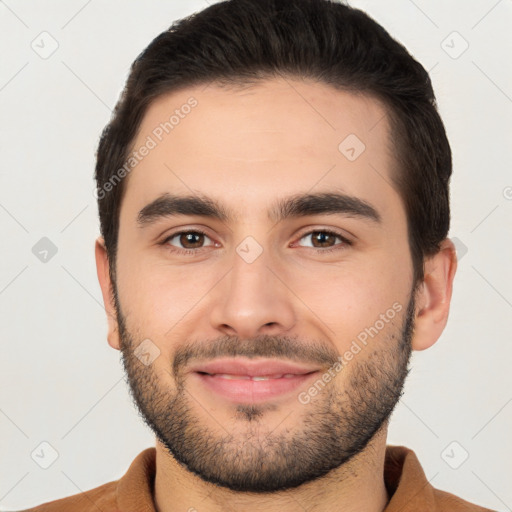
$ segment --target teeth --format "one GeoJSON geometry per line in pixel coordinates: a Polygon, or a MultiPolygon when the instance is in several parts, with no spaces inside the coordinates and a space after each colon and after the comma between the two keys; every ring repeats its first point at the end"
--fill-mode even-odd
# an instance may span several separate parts
{"type": "Polygon", "coordinates": [[[273,379],[288,378],[292,378],[296,376],[295,374],[279,374],[264,376],[255,376],[251,377],[246,375],[242,375],[220,374],[210,374],[213,376],[219,377],[224,379],[233,380],[244,380],[263,381],[273,379]]]}

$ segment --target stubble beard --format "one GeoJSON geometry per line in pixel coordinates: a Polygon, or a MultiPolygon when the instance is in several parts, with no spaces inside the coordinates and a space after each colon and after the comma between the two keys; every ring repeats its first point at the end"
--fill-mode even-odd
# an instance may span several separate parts
{"type": "MultiPolygon", "coordinates": [[[[186,359],[175,358],[167,373],[174,376],[175,386],[165,387],[152,366],[144,366],[133,353],[139,342],[128,331],[118,303],[116,305],[121,343],[121,356],[132,396],[142,418],[176,460],[203,480],[237,492],[270,493],[294,488],[317,479],[346,464],[364,449],[388,419],[402,394],[411,353],[411,344],[414,327],[414,297],[412,293],[400,328],[393,324],[384,337],[380,336],[368,343],[363,358],[356,357],[346,366],[350,369],[342,390],[336,377],[309,404],[302,404],[297,400],[289,411],[283,411],[281,423],[297,418],[292,427],[280,428],[280,420],[271,425],[267,421],[269,411],[278,412],[278,407],[271,404],[232,404],[232,424],[210,415],[188,391],[183,370],[186,359]]],[[[257,355],[269,357],[285,356],[296,357],[298,344],[285,338],[264,336],[248,343],[232,337],[223,338],[215,345],[209,344],[210,354],[253,357],[257,355]]],[[[344,375],[345,367],[338,376],[344,375]]]]}

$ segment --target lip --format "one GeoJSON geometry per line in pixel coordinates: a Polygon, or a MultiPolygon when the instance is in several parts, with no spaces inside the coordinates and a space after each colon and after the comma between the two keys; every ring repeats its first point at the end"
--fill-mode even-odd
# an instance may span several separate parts
{"type": "Polygon", "coordinates": [[[302,375],[313,372],[318,370],[318,368],[275,359],[265,359],[261,358],[256,360],[243,358],[228,358],[223,359],[219,359],[191,367],[191,371],[212,374],[225,374],[247,376],[251,377],[258,376],[269,376],[283,374],[289,374],[302,375]]]}
{"type": "Polygon", "coordinates": [[[234,359],[221,359],[197,365],[191,369],[191,376],[201,384],[207,391],[230,401],[238,403],[258,403],[288,395],[297,390],[300,386],[319,373],[318,368],[272,359],[266,359],[252,360],[240,358],[234,359]],[[254,377],[264,377],[264,380],[253,380],[254,377]]]}

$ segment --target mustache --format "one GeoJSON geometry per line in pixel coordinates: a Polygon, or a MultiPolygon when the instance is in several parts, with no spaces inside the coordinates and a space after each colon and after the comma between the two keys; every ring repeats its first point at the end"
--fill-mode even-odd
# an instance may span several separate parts
{"type": "Polygon", "coordinates": [[[177,348],[174,355],[173,368],[174,375],[178,376],[191,361],[200,360],[209,360],[222,357],[242,357],[252,358],[261,357],[286,359],[301,363],[313,363],[328,367],[332,366],[337,362],[340,355],[335,349],[317,341],[309,342],[299,341],[293,337],[278,337],[263,335],[253,339],[242,339],[238,337],[228,336],[209,341],[189,342],[177,348]]]}

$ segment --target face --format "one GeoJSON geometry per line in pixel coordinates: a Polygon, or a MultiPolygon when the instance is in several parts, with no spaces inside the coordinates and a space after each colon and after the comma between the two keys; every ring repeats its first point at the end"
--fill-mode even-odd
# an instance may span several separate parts
{"type": "Polygon", "coordinates": [[[394,161],[384,109],[377,101],[312,83],[278,79],[242,89],[223,89],[217,86],[190,88],[159,98],[147,110],[133,147],[141,157],[127,178],[120,216],[115,293],[120,348],[133,396],[142,414],[162,444],[183,465],[203,479],[237,491],[268,492],[290,488],[323,476],[358,454],[386,422],[401,393],[410,354],[414,320],[414,290],[405,211],[397,191],[391,186],[394,161]]]}

